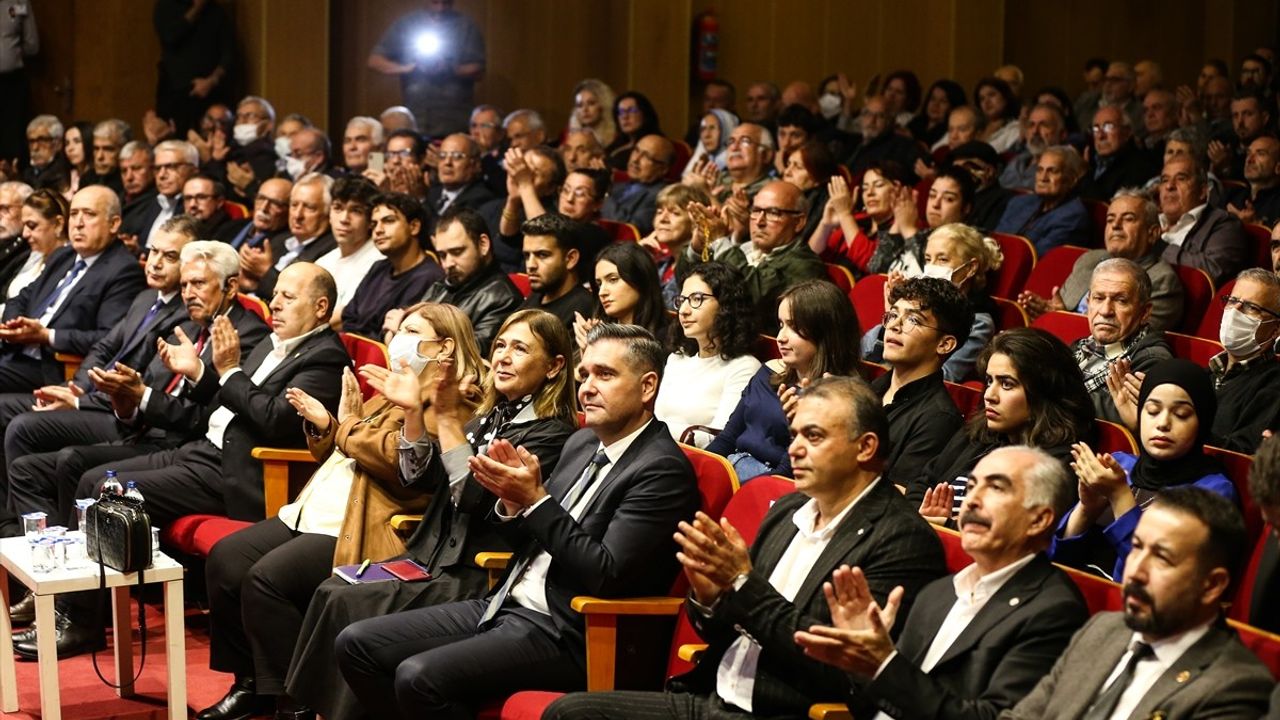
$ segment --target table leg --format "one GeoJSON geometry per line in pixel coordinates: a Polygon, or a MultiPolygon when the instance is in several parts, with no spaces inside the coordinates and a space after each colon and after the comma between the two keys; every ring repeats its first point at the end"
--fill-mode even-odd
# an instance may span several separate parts
{"type": "Polygon", "coordinates": [[[134,695],[132,680],[134,674],[133,661],[132,630],[130,611],[130,588],[126,586],[112,588],[112,609],[114,644],[115,683],[122,686],[116,690],[118,697],[130,697],[134,695]]]}
{"type": "Polygon", "coordinates": [[[165,592],[164,610],[168,689],[169,720],[184,720],[188,717],[187,698],[183,586],[182,579],[164,582],[165,592]]]}
{"type": "Polygon", "coordinates": [[[56,646],[56,623],[54,609],[54,595],[37,595],[35,599],[35,614],[37,626],[38,673],[39,677],[42,720],[61,720],[61,711],[56,646]]]}
{"type": "Polygon", "coordinates": [[[6,713],[14,713],[19,709],[16,685],[16,669],[12,638],[11,618],[9,614],[10,598],[7,570],[0,565],[0,602],[4,603],[0,611],[0,710],[6,713]]]}

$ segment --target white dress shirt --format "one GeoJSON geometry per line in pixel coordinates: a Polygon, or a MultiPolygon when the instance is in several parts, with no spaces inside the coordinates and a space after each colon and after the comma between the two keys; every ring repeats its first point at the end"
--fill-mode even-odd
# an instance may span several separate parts
{"type": "MultiPolygon", "coordinates": [[[[818,501],[811,499],[793,513],[792,520],[798,531],[770,574],[769,582],[788,602],[792,601],[836,531],[852,509],[881,479],[877,478],[822,529],[815,529],[818,518],[818,501]]],[[[761,647],[754,639],[743,633],[726,651],[717,669],[716,692],[722,700],[748,712],[752,712],[754,683],[761,647]]]]}
{"type": "Polygon", "coordinates": [[[1194,227],[1200,217],[1207,208],[1207,204],[1202,204],[1186,213],[1175,221],[1170,219],[1167,215],[1161,213],[1159,217],[1163,231],[1162,238],[1171,245],[1181,246],[1190,230],[1194,227]]]}
{"type": "MultiPolygon", "coordinates": [[[[61,294],[45,311],[38,319],[41,325],[47,327],[54,315],[60,307],[72,294],[74,289],[83,279],[101,255],[102,251],[88,257],[77,256],[77,260],[84,260],[85,268],[65,287],[61,294]]],[[[39,357],[39,347],[32,345],[27,348],[25,352],[35,357],[39,357]]],[[[48,329],[48,346],[53,347],[56,330],[48,329]]],[[[67,274],[71,273],[75,263],[73,261],[72,268],[68,269],[67,274]]]]}
{"type": "Polygon", "coordinates": [[[338,292],[335,308],[341,308],[349,302],[372,265],[384,257],[371,240],[367,240],[359,249],[347,256],[343,257],[341,248],[335,248],[318,259],[315,263],[325,269],[334,277],[338,292]]]}
{"type": "Polygon", "coordinates": [[[148,245],[151,238],[156,236],[156,234],[164,223],[175,215],[178,208],[182,206],[182,198],[181,194],[169,198],[161,194],[157,194],[156,200],[161,209],[152,224],[146,238],[146,245],[148,245]]]}
{"type": "MultiPolygon", "coordinates": [[[[28,256],[23,265],[7,287],[5,294],[5,301],[16,296],[19,292],[33,281],[43,272],[45,265],[45,255],[38,252],[32,251],[28,256]]],[[[1,309],[4,304],[0,304],[1,309]]]]}
{"type": "Polygon", "coordinates": [[[318,235],[304,241],[300,240],[295,236],[291,236],[284,241],[286,251],[277,261],[273,267],[278,271],[282,271],[298,257],[302,250],[317,240],[320,236],[318,235]]]}
{"type": "MultiPolygon", "coordinates": [[[[1110,718],[1114,720],[1123,720],[1128,718],[1154,684],[1185,652],[1208,632],[1214,622],[1211,621],[1176,636],[1150,642],[1154,655],[1137,663],[1132,680],[1120,698],[1110,718]]],[[[1136,642],[1147,642],[1140,633],[1135,632],[1130,643],[1130,650],[1123,654],[1115,667],[1099,690],[1100,695],[1123,671],[1132,653],[1132,648],[1136,642]]]]}
{"type": "MultiPolygon", "coordinates": [[[[531,559],[522,575],[511,588],[510,597],[523,607],[548,615],[550,611],[546,598],[546,578],[553,558],[543,549],[531,559]]],[[[610,461],[600,469],[594,482],[579,497],[572,508],[567,508],[573,520],[579,520],[603,485],[610,471],[638,437],[653,421],[651,420],[632,433],[607,446],[599,445],[595,452],[602,450],[610,461]]],[[[555,502],[554,498],[548,495],[521,512],[525,517],[543,503],[548,501],[555,502]]],[[[497,505],[499,517],[510,519],[502,511],[501,500],[497,505]]],[[[574,478],[575,484],[581,479],[580,475],[574,478]]]]}

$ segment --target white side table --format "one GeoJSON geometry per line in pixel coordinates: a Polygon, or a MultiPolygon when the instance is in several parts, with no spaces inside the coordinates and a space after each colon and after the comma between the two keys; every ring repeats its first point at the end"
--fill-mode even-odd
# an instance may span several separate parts
{"type": "MultiPolygon", "coordinates": [[[[0,611],[0,709],[9,714],[19,709],[11,621],[8,610],[10,604],[8,574],[12,575],[35,594],[36,624],[47,631],[38,633],[38,671],[40,686],[41,715],[44,720],[61,720],[61,711],[55,633],[47,630],[55,627],[54,599],[57,594],[96,589],[101,585],[97,563],[80,569],[61,569],[44,573],[33,572],[31,561],[31,550],[25,537],[0,539],[0,591],[3,607],[0,611]]],[[[145,571],[145,582],[164,582],[165,643],[168,679],[168,717],[172,720],[185,720],[188,716],[185,675],[185,639],[183,619],[183,566],[163,554],[157,554],[152,567],[145,571]]],[[[129,588],[138,584],[137,574],[122,574],[107,567],[106,583],[112,595],[112,618],[114,633],[115,678],[117,683],[127,683],[116,692],[121,697],[133,696],[134,690],[129,680],[134,674],[129,588]]]]}

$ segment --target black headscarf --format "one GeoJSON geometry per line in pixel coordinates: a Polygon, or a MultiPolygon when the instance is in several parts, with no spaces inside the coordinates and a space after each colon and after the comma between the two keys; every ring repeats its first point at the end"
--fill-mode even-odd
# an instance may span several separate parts
{"type": "Polygon", "coordinates": [[[1138,401],[1139,457],[1133,469],[1131,479],[1133,486],[1141,490],[1158,491],[1164,488],[1192,483],[1208,475],[1225,472],[1221,462],[1204,454],[1204,446],[1209,438],[1217,407],[1216,398],[1209,373],[1202,367],[1187,360],[1175,358],[1161,361],[1148,370],[1141,385],[1138,401]],[[1185,456],[1171,460],[1161,461],[1150,456],[1141,441],[1141,426],[1145,419],[1144,406],[1153,389],[1162,384],[1174,384],[1186,392],[1195,408],[1199,426],[1195,443],[1185,456]]]}

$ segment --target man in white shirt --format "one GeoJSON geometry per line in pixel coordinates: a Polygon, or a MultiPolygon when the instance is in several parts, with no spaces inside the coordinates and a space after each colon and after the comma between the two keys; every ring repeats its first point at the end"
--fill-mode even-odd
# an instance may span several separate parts
{"type": "Polygon", "coordinates": [[[1254,255],[1240,221],[1229,213],[1208,204],[1208,179],[1205,168],[1189,157],[1173,156],[1165,164],[1158,182],[1158,199],[1163,240],[1167,243],[1161,259],[1172,265],[1185,265],[1201,269],[1208,274],[1216,286],[1220,286],[1249,264],[1254,255]]]}
{"type": "Polygon", "coordinates": [[[1071,579],[1051,564],[1045,552],[1063,512],[1070,506],[1074,482],[1056,459],[1039,449],[1015,445],[997,450],[980,460],[970,477],[959,519],[960,545],[975,563],[926,587],[919,595],[896,646],[887,631],[898,611],[892,596],[887,607],[870,614],[864,576],[843,567],[833,575],[831,607],[835,627],[819,627],[796,633],[797,642],[808,654],[849,673],[851,711],[859,718],[988,718],[1020,701],[1046,673],[1089,613],[1071,579]]]}
{"type": "Polygon", "coordinates": [[[347,176],[334,181],[329,214],[329,224],[337,246],[316,260],[316,264],[328,270],[337,283],[338,297],[333,318],[340,318],[344,307],[354,294],[372,265],[385,257],[371,241],[371,226],[372,202],[378,191],[373,183],[361,176],[347,176]]]}
{"type": "Polygon", "coordinates": [[[823,378],[809,387],[799,401],[791,426],[794,438],[789,448],[797,492],[782,497],[768,510],[750,549],[734,527],[700,513],[694,522],[679,524],[680,559],[692,591],[687,602],[690,619],[709,646],[695,670],[672,679],[668,692],[575,693],[555,701],[542,715],[549,720],[572,718],[652,718],[805,717],[810,703],[840,699],[847,692],[848,678],[842,671],[805,656],[792,637],[796,631],[831,622],[822,582],[841,565],[859,565],[871,596],[883,604],[893,591],[900,602],[905,588],[910,601],[922,586],[945,573],[942,549],[934,532],[890,482],[880,477],[889,425],[879,397],[859,378],[823,378]]]}
{"type": "Polygon", "coordinates": [[[370,717],[472,718],[474,703],[529,688],[564,691],[584,688],[585,642],[582,616],[569,607],[574,595],[616,597],[667,594],[676,573],[672,533],[679,521],[691,519],[700,501],[692,468],[662,422],[653,418],[652,410],[663,366],[664,350],[647,330],[633,325],[601,324],[590,333],[580,368],[584,378],[577,392],[588,426],[570,437],[552,475],[544,486],[537,458],[501,439],[489,445],[488,454],[470,459],[471,475],[499,498],[491,517],[517,550],[502,585],[487,598],[446,604],[357,622],[339,634],[335,647],[342,673],[370,717]]]}
{"type": "Polygon", "coordinates": [[[1124,571],[1124,611],[1097,613],[1075,636],[1056,664],[1027,697],[999,717],[1008,720],[1116,720],[1159,717],[1168,720],[1213,717],[1254,718],[1264,715],[1274,682],[1267,668],[1241,643],[1235,630],[1225,625],[1221,605],[1232,597],[1249,551],[1244,522],[1232,501],[1200,488],[1185,486],[1164,489],[1145,511],[1135,531],[1124,571]]]}
{"type": "Polygon", "coordinates": [[[304,176],[295,183],[290,192],[288,216],[288,233],[275,236],[268,242],[256,245],[245,243],[239,249],[241,260],[240,291],[251,291],[263,300],[270,301],[280,272],[294,262],[314,262],[337,246],[329,225],[334,178],[318,173],[312,173],[304,176]]]}

